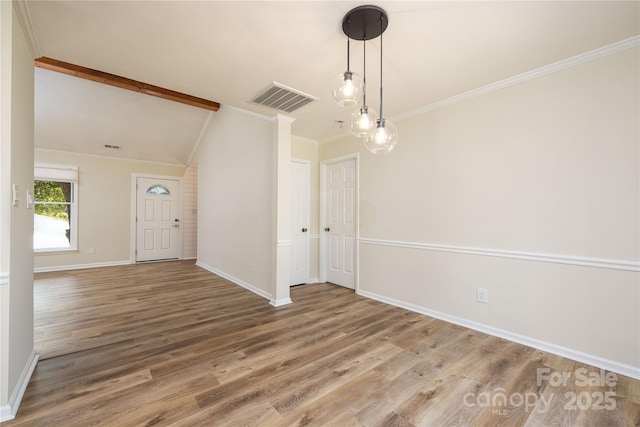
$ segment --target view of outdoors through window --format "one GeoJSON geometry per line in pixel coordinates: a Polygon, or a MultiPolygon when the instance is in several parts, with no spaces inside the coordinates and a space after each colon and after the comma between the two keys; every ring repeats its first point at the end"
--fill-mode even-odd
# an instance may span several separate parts
{"type": "Polygon", "coordinates": [[[34,183],[34,249],[71,248],[71,203],[72,183],[66,182],[36,180],[34,183]]]}

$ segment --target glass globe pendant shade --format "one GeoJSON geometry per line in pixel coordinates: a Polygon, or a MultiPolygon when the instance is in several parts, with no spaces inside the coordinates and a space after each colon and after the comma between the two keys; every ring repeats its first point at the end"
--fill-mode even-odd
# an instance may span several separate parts
{"type": "Polygon", "coordinates": [[[367,106],[360,106],[354,110],[351,116],[350,123],[350,131],[357,137],[363,137],[373,132],[376,126],[376,120],[377,114],[375,110],[367,106]]]}
{"type": "Polygon", "coordinates": [[[338,76],[335,82],[333,92],[333,96],[335,100],[339,105],[347,107],[359,104],[363,96],[364,90],[364,85],[362,77],[359,74],[347,71],[338,76]]]}
{"type": "Polygon", "coordinates": [[[392,151],[398,143],[398,134],[396,126],[390,121],[383,119],[378,119],[376,122],[376,127],[368,134],[365,137],[364,143],[367,149],[374,154],[379,153],[387,153],[392,151]]]}

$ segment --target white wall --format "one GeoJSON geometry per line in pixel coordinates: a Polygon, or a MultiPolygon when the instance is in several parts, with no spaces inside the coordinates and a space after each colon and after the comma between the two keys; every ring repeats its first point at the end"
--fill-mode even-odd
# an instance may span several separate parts
{"type": "Polygon", "coordinates": [[[131,242],[131,203],[132,173],[142,174],[183,177],[186,167],[182,165],[174,165],[81,154],[51,150],[35,149],[35,162],[78,165],[79,180],[78,209],[78,251],[55,253],[35,253],[35,265],[36,271],[128,263],[130,262],[131,242]],[[91,247],[95,248],[95,254],[90,253],[91,247]]]}
{"type": "Polygon", "coordinates": [[[274,169],[274,154],[273,125],[271,121],[242,111],[223,106],[220,110],[212,115],[194,157],[198,164],[198,264],[254,291],[268,298],[272,296],[273,255],[274,247],[273,237],[274,169]]]}
{"type": "Polygon", "coordinates": [[[1,40],[0,67],[0,108],[1,132],[0,136],[1,170],[0,228],[1,240],[0,271],[4,273],[0,286],[0,420],[10,419],[15,413],[36,361],[33,342],[33,263],[32,252],[33,210],[26,207],[26,190],[33,188],[33,133],[34,97],[33,58],[12,2],[2,1],[0,5],[1,40]],[[19,186],[19,204],[12,206],[11,191],[12,184],[19,186]]]}
{"type": "Polygon", "coordinates": [[[640,376],[640,274],[617,267],[637,269],[640,247],[639,83],[639,48],[633,48],[397,122],[401,140],[392,154],[375,156],[366,152],[354,138],[320,146],[320,160],[362,150],[360,190],[360,292],[366,295],[523,341],[630,375],[640,376]],[[476,287],[488,288],[489,304],[476,303],[476,287]],[[512,252],[537,255],[537,260],[517,259],[512,252]],[[576,265],[594,258],[596,267],[576,265]]]}

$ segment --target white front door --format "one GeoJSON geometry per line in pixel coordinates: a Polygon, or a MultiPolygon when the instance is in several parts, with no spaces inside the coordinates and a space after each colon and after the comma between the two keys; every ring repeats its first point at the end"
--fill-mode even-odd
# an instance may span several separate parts
{"type": "Polygon", "coordinates": [[[308,161],[300,160],[292,160],[291,165],[291,223],[292,227],[291,232],[291,262],[290,285],[294,285],[306,283],[309,278],[308,270],[309,266],[309,207],[310,201],[309,197],[310,185],[310,165],[308,161]]]}
{"type": "Polygon", "coordinates": [[[145,261],[175,259],[179,258],[180,253],[179,212],[180,199],[179,194],[180,185],[178,180],[147,178],[137,177],[136,196],[136,261],[145,261]]]}
{"type": "Polygon", "coordinates": [[[326,281],[353,289],[355,281],[356,253],[356,205],[357,201],[356,159],[348,159],[326,165],[325,181],[325,229],[325,253],[326,281]]]}

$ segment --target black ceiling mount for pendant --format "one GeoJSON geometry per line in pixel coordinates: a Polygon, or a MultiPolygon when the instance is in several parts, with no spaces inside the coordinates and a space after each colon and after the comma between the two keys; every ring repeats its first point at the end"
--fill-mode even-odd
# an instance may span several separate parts
{"type": "Polygon", "coordinates": [[[371,40],[381,35],[386,29],[388,25],[388,18],[386,12],[380,7],[372,5],[364,5],[355,8],[348,12],[343,19],[342,26],[343,32],[350,38],[356,40],[371,40]]]}

